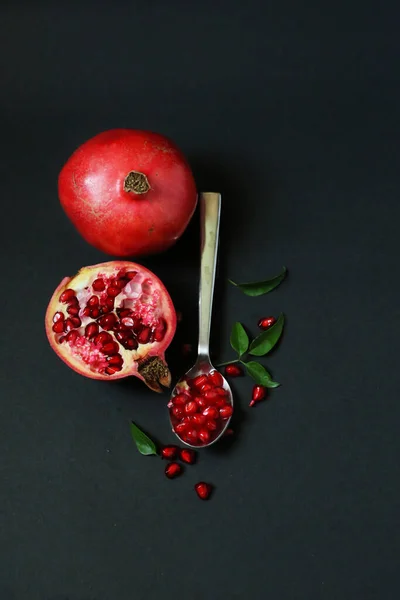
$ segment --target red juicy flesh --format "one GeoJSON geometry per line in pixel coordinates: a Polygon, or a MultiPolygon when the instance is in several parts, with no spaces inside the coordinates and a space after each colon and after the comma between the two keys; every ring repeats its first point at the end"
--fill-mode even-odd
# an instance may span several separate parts
{"type": "Polygon", "coordinates": [[[201,375],[195,378],[186,380],[184,384],[177,387],[169,405],[171,421],[175,432],[180,436],[183,441],[191,445],[200,446],[210,443],[219,436],[227,421],[232,416],[233,408],[230,402],[229,391],[221,386],[224,382],[223,378],[218,371],[214,371],[208,375],[201,375]]]}
{"type": "MultiPolygon", "coordinates": [[[[124,362],[120,347],[131,352],[137,350],[141,345],[155,342],[162,342],[167,332],[167,323],[157,309],[160,292],[153,288],[151,279],[142,280],[141,274],[136,271],[122,271],[115,274],[97,274],[90,285],[86,286],[84,290],[74,290],[72,286],[64,290],[59,297],[60,306],[53,316],[52,329],[59,344],[68,344],[72,352],[93,370],[106,375],[112,375],[122,370],[124,362]]],[[[69,284],[73,286],[73,279],[69,284]]]]}

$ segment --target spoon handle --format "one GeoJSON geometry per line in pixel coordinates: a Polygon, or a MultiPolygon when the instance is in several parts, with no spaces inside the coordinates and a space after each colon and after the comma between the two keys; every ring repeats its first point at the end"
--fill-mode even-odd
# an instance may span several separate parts
{"type": "Polygon", "coordinates": [[[199,339],[198,352],[198,356],[209,360],[209,344],[212,308],[217,257],[221,203],[221,196],[219,193],[205,192],[200,194],[201,243],[201,264],[199,294],[199,339]]]}

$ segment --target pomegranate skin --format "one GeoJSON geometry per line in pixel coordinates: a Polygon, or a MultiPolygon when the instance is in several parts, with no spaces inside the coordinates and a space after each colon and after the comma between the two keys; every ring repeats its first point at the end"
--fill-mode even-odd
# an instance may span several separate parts
{"type": "Polygon", "coordinates": [[[58,191],[60,202],[65,212],[81,235],[87,242],[106,254],[123,257],[155,254],[164,251],[174,244],[184,232],[194,212],[197,202],[197,192],[193,174],[185,157],[172,141],[157,133],[128,129],[114,129],[100,133],[79,146],[65,164],[59,174],[58,191]],[[127,178],[130,173],[139,174],[141,180],[134,185],[127,178]]]}

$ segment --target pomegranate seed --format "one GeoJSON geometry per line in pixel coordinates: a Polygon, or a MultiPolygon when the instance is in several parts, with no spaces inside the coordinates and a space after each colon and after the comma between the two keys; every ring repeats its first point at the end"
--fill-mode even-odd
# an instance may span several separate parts
{"type": "Polygon", "coordinates": [[[103,314],[104,314],[108,313],[112,311],[114,307],[114,298],[108,297],[106,298],[105,298],[104,302],[101,306],[101,310],[103,314]]]}
{"type": "Polygon", "coordinates": [[[117,311],[121,320],[124,318],[129,317],[132,315],[132,311],[129,309],[117,309],[117,311]]]}
{"type": "Polygon", "coordinates": [[[226,375],[233,377],[235,377],[239,376],[243,374],[243,370],[242,369],[239,365],[235,364],[231,364],[226,366],[225,371],[226,375]]]}
{"type": "Polygon", "coordinates": [[[74,306],[79,305],[79,303],[77,297],[73,297],[72,299],[68,301],[68,305],[70,306],[74,306]]]}
{"type": "Polygon", "coordinates": [[[59,334],[64,332],[64,321],[62,320],[60,320],[53,324],[52,329],[54,332],[59,334]]]}
{"type": "Polygon", "coordinates": [[[161,318],[158,323],[155,329],[154,333],[154,337],[155,341],[160,342],[164,339],[167,327],[167,325],[164,319],[162,318],[161,318]]]}
{"type": "Polygon", "coordinates": [[[201,392],[203,395],[207,392],[212,390],[213,388],[212,384],[206,383],[201,387],[201,392]]]}
{"type": "Polygon", "coordinates": [[[125,273],[125,277],[130,280],[132,280],[137,274],[137,272],[135,271],[129,271],[125,273]]]}
{"type": "Polygon", "coordinates": [[[179,394],[173,398],[172,401],[174,405],[180,406],[184,406],[186,403],[188,399],[189,398],[185,395],[183,394],[179,394]]]}
{"type": "Polygon", "coordinates": [[[121,290],[126,286],[129,280],[128,279],[123,277],[119,277],[118,279],[114,279],[112,282],[112,286],[114,286],[121,290]]]}
{"type": "Polygon", "coordinates": [[[60,295],[59,300],[59,301],[63,303],[67,303],[73,299],[74,297],[75,299],[75,291],[72,289],[67,289],[60,295]]]}
{"type": "Polygon", "coordinates": [[[100,309],[97,307],[95,307],[90,309],[90,316],[95,319],[99,317],[100,315],[100,309]]]}
{"type": "Polygon", "coordinates": [[[206,417],[210,419],[216,419],[219,417],[219,413],[217,409],[216,408],[212,406],[209,406],[203,410],[202,414],[206,417]]]}
{"type": "Polygon", "coordinates": [[[216,370],[215,370],[211,372],[208,378],[211,383],[218,387],[222,386],[224,382],[224,380],[221,374],[216,370]]]}
{"type": "Polygon", "coordinates": [[[117,319],[116,315],[113,313],[109,313],[99,318],[98,322],[101,327],[105,330],[107,331],[112,330],[116,323],[117,319]]]}
{"type": "Polygon", "coordinates": [[[218,426],[216,422],[217,421],[212,420],[208,420],[206,424],[206,426],[209,431],[213,431],[217,430],[218,426]]]}
{"type": "Polygon", "coordinates": [[[141,320],[138,318],[134,318],[134,323],[132,327],[133,331],[137,336],[141,329],[141,320]]]}
{"type": "Polygon", "coordinates": [[[71,330],[66,336],[66,341],[72,343],[74,343],[77,339],[79,336],[78,332],[75,330],[71,330]]]}
{"type": "Polygon", "coordinates": [[[145,344],[149,342],[151,331],[149,327],[144,327],[138,336],[138,342],[142,344],[145,344]]]}
{"type": "Polygon", "coordinates": [[[206,418],[204,415],[197,413],[192,416],[192,420],[195,424],[200,426],[205,424],[206,422],[206,418]]]}
{"type": "Polygon", "coordinates": [[[121,355],[119,354],[115,354],[113,355],[108,357],[107,360],[108,364],[114,366],[122,366],[123,364],[123,359],[121,355]]]}
{"type": "Polygon", "coordinates": [[[209,403],[213,403],[214,402],[221,397],[215,389],[211,389],[209,390],[208,390],[203,394],[206,399],[209,403]]]}
{"type": "Polygon", "coordinates": [[[178,453],[178,447],[174,445],[170,445],[163,448],[162,447],[161,454],[162,458],[170,460],[172,460],[176,458],[178,453]]]}
{"type": "Polygon", "coordinates": [[[214,401],[214,405],[218,408],[222,408],[221,407],[225,406],[227,401],[226,398],[219,396],[215,402],[214,401]]]}
{"type": "Polygon", "coordinates": [[[117,331],[115,334],[115,339],[116,337],[117,341],[122,342],[126,341],[129,335],[129,332],[127,331],[117,331]]]}
{"type": "Polygon", "coordinates": [[[165,475],[170,479],[172,479],[180,475],[182,471],[182,467],[179,463],[173,462],[171,462],[166,465],[165,471],[165,475]]]}
{"type": "Polygon", "coordinates": [[[219,413],[222,419],[226,420],[227,419],[231,417],[233,413],[233,408],[230,404],[219,409],[219,413]]]}
{"type": "Polygon", "coordinates": [[[223,437],[228,436],[232,436],[234,434],[234,430],[231,428],[227,428],[224,433],[223,436],[223,437]]]}
{"type": "Polygon", "coordinates": [[[212,486],[208,483],[204,482],[200,482],[196,484],[195,484],[194,488],[199,498],[203,500],[207,500],[209,497],[212,491],[212,486]]]}
{"type": "Polygon", "coordinates": [[[92,286],[93,290],[95,291],[100,292],[105,290],[105,284],[103,279],[99,278],[95,280],[94,279],[92,286]]]}
{"type": "Polygon", "coordinates": [[[67,313],[72,316],[77,316],[79,313],[80,308],[79,305],[71,304],[67,307],[67,313]]]}
{"type": "Polygon", "coordinates": [[[187,429],[189,425],[189,423],[185,422],[181,422],[176,425],[174,429],[176,433],[177,433],[180,435],[184,433],[187,429]]]}
{"type": "Polygon", "coordinates": [[[112,285],[107,288],[107,295],[112,298],[115,298],[119,293],[120,295],[121,290],[116,286],[115,286],[112,285]]]}
{"type": "Polygon", "coordinates": [[[177,310],[176,313],[177,322],[179,323],[182,322],[183,316],[181,311],[179,310],[177,310]]]}
{"type": "Polygon", "coordinates": [[[106,367],[105,372],[106,374],[111,375],[115,374],[117,372],[122,370],[122,367],[116,366],[116,365],[114,366],[110,366],[106,367]]]}
{"type": "Polygon", "coordinates": [[[182,407],[180,406],[174,406],[172,410],[172,414],[178,419],[181,419],[184,415],[184,411],[182,407]]]}
{"type": "Polygon", "coordinates": [[[119,350],[119,346],[116,342],[112,341],[113,342],[108,342],[103,345],[101,349],[101,352],[108,355],[117,354],[119,350]]]}
{"type": "Polygon", "coordinates": [[[198,434],[196,429],[192,429],[188,431],[187,430],[184,440],[191,444],[195,444],[197,442],[198,434]]]}
{"type": "Polygon", "coordinates": [[[199,375],[193,379],[191,383],[193,386],[194,387],[200,390],[206,383],[207,385],[207,376],[205,375],[199,375]]]}
{"type": "Polygon", "coordinates": [[[223,398],[229,396],[229,394],[228,390],[227,390],[222,387],[217,387],[216,389],[215,387],[215,392],[221,397],[223,398]]]}
{"type": "Polygon", "coordinates": [[[186,414],[191,415],[192,415],[198,411],[198,406],[196,402],[192,400],[185,404],[185,408],[184,409],[186,414]]]}
{"type": "Polygon", "coordinates": [[[205,429],[200,429],[199,433],[198,434],[200,440],[205,444],[207,444],[210,440],[210,434],[209,430],[205,429]]]}
{"type": "Polygon", "coordinates": [[[252,399],[249,405],[251,408],[257,402],[264,399],[266,397],[266,393],[267,391],[265,387],[261,385],[254,385],[252,392],[252,399]]]}
{"type": "Polygon", "coordinates": [[[104,332],[101,332],[95,337],[94,342],[96,344],[100,344],[102,345],[106,343],[114,341],[113,340],[112,335],[107,332],[103,331],[104,332]]]}
{"type": "Polygon", "coordinates": [[[123,317],[122,319],[121,317],[121,322],[125,327],[130,328],[128,327],[132,328],[134,324],[134,320],[130,317],[123,317]]]}
{"type": "Polygon", "coordinates": [[[276,321],[275,317],[271,316],[269,317],[265,317],[260,319],[258,323],[259,328],[263,330],[266,330],[270,328],[276,321]]]}
{"type": "Polygon", "coordinates": [[[196,453],[194,450],[185,448],[187,449],[180,449],[180,453],[179,454],[182,461],[188,464],[194,464],[196,460],[196,453]]]}
{"type": "Polygon", "coordinates": [[[75,328],[79,328],[81,325],[81,320],[78,316],[74,316],[70,318],[75,328]]]}
{"type": "Polygon", "coordinates": [[[90,317],[91,315],[91,311],[90,307],[85,307],[83,310],[83,316],[90,317]]]}
{"type": "Polygon", "coordinates": [[[85,336],[90,339],[97,335],[99,332],[99,327],[97,323],[92,322],[88,324],[87,324],[85,328],[85,336]]]}
{"type": "Polygon", "coordinates": [[[208,401],[204,398],[200,396],[198,397],[196,397],[195,400],[199,407],[201,408],[205,408],[209,405],[208,401]]]}
{"type": "Polygon", "coordinates": [[[138,342],[133,337],[129,337],[123,344],[125,348],[130,350],[134,350],[138,348],[138,342]]]}
{"type": "Polygon", "coordinates": [[[99,300],[98,296],[94,295],[90,297],[87,303],[87,305],[91,307],[95,307],[99,305],[99,300]]]}
{"type": "Polygon", "coordinates": [[[57,323],[59,321],[64,321],[64,314],[61,312],[56,312],[53,317],[53,323],[57,323]]]}
{"type": "Polygon", "coordinates": [[[67,332],[68,332],[75,328],[75,326],[72,320],[72,318],[68,318],[65,320],[64,327],[64,331],[67,332]]]}

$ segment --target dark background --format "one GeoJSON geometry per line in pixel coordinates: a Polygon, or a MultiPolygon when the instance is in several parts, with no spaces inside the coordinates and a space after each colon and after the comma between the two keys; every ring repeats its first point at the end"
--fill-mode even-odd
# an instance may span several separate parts
{"type": "MultiPolygon", "coordinates": [[[[398,598],[399,526],[399,276],[399,119],[400,83],[397,3],[345,2],[180,1],[48,3],[2,1],[0,10],[1,226],[1,408],[0,600],[127,600],[186,599],[361,600],[398,598]],[[236,380],[235,439],[202,453],[198,464],[172,483],[164,477],[161,460],[139,456],[129,436],[129,420],[133,418],[159,440],[171,441],[164,400],[135,380],[112,384],[86,380],[67,368],[48,347],[42,320],[50,296],[62,277],[85,265],[109,259],[81,240],[61,210],[57,197],[57,173],[78,144],[105,129],[115,127],[152,129],[172,137],[191,160],[199,189],[220,191],[224,199],[212,349],[216,360],[230,359],[229,330],[235,320],[243,321],[254,335],[258,318],[285,311],[288,325],[282,344],[266,362],[282,386],[265,402],[249,410],[251,380],[236,380]],[[291,274],[278,290],[259,298],[247,298],[227,283],[227,277],[243,281],[275,275],[285,263],[291,274]],[[215,484],[216,492],[208,503],[199,502],[191,486],[202,478],[215,484]]],[[[184,318],[168,356],[176,377],[186,366],[180,355],[182,342],[195,343],[197,332],[198,227],[196,218],[175,248],[164,255],[141,260],[164,280],[184,318]]]]}

